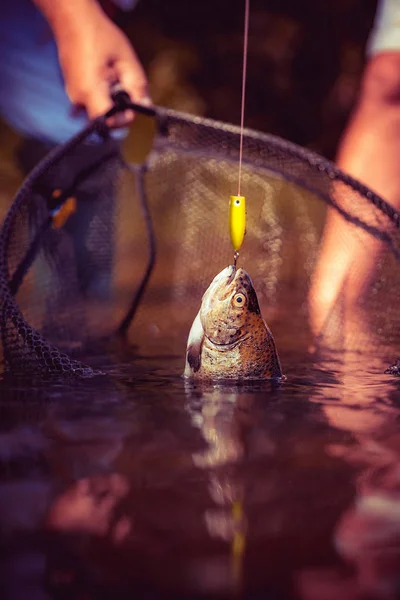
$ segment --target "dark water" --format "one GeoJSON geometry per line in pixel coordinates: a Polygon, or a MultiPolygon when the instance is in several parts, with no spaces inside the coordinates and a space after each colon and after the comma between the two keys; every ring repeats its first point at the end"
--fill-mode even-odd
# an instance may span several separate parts
{"type": "Polygon", "coordinates": [[[84,382],[35,384],[2,379],[0,390],[0,520],[2,559],[3,600],[59,598],[251,598],[320,600],[400,597],[400,489],[399,380],[382,374],[383,366],[377,360],[357,354],[339,355],[320,362],[311,356],[281,356],[288,379],[283,385],[196,386],[181,379],[182,357],[138,358],[108,369],[108,375],[84,382]]]}

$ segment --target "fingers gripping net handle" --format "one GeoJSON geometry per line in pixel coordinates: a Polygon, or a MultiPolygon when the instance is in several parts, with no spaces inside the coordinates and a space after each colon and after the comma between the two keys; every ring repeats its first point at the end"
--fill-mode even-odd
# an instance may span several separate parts
{"type": "Polygon", "coordinates": [[[110,118],[116,114],[122,112],[129,109],[139,113],[147,116],[154,117],[157,115],[157,108],[153,106],[147,106],[135,103],[131,99],[129,95],[119,84],[114,84],[116,85],[112,86],[110,95],[115,105],[106,113],[106,118],[110,118]]]}

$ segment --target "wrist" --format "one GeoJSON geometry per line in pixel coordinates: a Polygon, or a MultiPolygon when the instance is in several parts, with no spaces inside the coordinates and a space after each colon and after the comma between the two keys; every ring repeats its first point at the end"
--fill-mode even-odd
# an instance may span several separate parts
{"type": "Polygon", "coordinates": [[[78,35],[85,31],[86,26],[93,23],[94,20],[104,15],[102,9],[96,0],[34,0],[35,4],[47,19],[57,41],[63,40],[72,36],[78,35]]]}

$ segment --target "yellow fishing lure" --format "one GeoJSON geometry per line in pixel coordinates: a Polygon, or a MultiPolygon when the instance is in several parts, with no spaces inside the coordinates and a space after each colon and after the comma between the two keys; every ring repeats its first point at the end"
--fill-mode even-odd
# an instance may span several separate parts
{"type": "Polygon", "coordinates": [[[239,251],[243,241],[246,230],[246,200],[244,196],[230,196],[229,223],[230,236],[232,245],[235,252],[239,251]]]}

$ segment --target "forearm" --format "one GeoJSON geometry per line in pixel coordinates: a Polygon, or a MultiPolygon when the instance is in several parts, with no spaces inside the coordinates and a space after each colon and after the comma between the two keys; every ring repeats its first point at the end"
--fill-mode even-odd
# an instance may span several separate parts
{"type": "Polygon", "coordinates": [[[99,4],[96,0],[33,0],[33,2],[47,19],[56,38],[67,35],[81,29],[88,19],[92,19],[94,15],[102,14],[102,10],[99,4]]]}
{"type": "Polygon", "coordinates": [[[400,207],[400,174],[398,160],[400,149],[400,52],[390,53],[386,52],[370,59],[365,71],[359,102],[341,142],[337,162],[342,169],[361,181],[396,207],[400,207]]]}
{"type": "MultiPolygon", "coordinates": [[[[149,103],[146,77],[142,67],[128,39],[104,12],[98,0],[32,0],[48,21],[54,35],[66,91],[73,105],[85,107],[89,118],[95,118],[106,113],[112,105],[110,97],[110,85],[117,80],[133,100],[149,103]]],[[[132,113],[123,116],[124,125],[132,119],[132,113]]]]}

